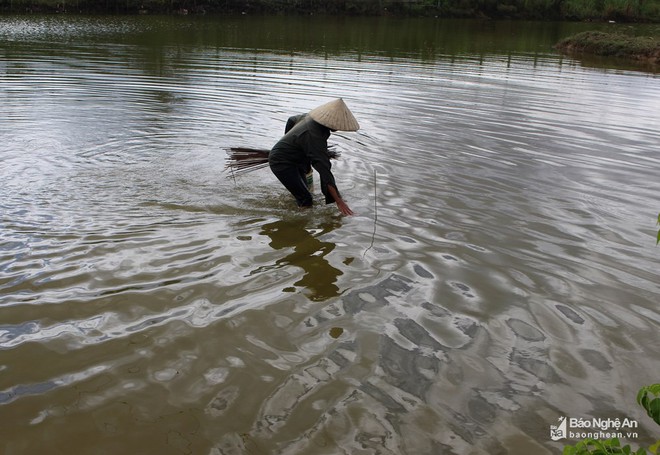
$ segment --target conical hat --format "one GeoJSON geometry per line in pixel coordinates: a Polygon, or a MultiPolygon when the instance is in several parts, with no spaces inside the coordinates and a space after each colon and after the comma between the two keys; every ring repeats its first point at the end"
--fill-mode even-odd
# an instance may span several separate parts
{"type": "Polygon", "coordinates": [[[309,116],[315,121],[332,130],[345,131],[357,131],[359,128],[359,124],[349,109],[341,98],[335,100],[322,105],[309,112],[309,116]]]}

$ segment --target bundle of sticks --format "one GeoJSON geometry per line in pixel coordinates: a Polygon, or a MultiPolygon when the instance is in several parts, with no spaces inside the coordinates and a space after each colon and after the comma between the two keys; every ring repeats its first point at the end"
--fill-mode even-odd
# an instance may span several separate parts
{"type": "MultiPolygon", "coordinates": [[[[262,168],[268,166],[268,157],[270,150],[266,149],[260,149],[241,147],[227,148],[226,168],[231,170],[233,175],[238,175],[254,171],[262,168]]],[[[330,159],[338,159],[340,155],[339,151],[335,150],[334,146],[329,146],[327,152],[330,159]]]]}

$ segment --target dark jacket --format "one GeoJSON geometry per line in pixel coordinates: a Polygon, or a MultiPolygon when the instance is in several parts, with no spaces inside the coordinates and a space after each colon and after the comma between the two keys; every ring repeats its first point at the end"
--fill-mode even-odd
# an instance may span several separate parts
{"type": "Polygon", "coordinates": [[[330,135],[330,129],[314,121],[306,114],[290,117],[285,130],[286,134],[276,143],[269,154],[269,163],[274,172],[292,167],[299,169],[306,168],[311,164],[320,176],[322,193],[324,194],[326,203],[336,202],[327,190],[329,184],[337,189],[334,177],[331,171],[331,165],[327,150],[327,140],[330,135]]]}

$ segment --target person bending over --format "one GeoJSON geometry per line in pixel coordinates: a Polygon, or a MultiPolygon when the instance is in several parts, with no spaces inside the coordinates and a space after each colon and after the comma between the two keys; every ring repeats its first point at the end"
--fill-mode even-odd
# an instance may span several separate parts
{"type": "Polygon", "coordinates": [[[269,166],[276,177],[294,197],[299,207],[308,208],[312,206],[313,199],[307,185],[306,174],[313,168],[320,174],[321,188],[326,204],[335,203],[342,215],[353,215],[353,212],[342,198],[331,170],[331,164],[327,148],[327,140],[332,132],[339,131],[355,131],[359,130],[359,124],[342,99],[340,98],[315,108],[308,113],[293,116],[288,119],[285,130],[285,134],[273,147],[269,154],[269,166]]]}

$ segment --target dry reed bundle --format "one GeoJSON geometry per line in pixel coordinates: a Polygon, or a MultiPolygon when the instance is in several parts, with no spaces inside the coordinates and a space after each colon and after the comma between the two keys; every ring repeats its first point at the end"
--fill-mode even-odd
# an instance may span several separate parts
{"type": "MultiPolygon", "coordinates": [[[[235,147],[227,149],[226,168],[231,170],[233,175],[238,175],[254,171],[268,166],[268,157],[270,150],[266,149],[260,149],[241,147],[235,147]]],[[[340,152],[336,151],[332,145],[328,149],[328,155],[330,159],[338,159],[340,152]]]]}

